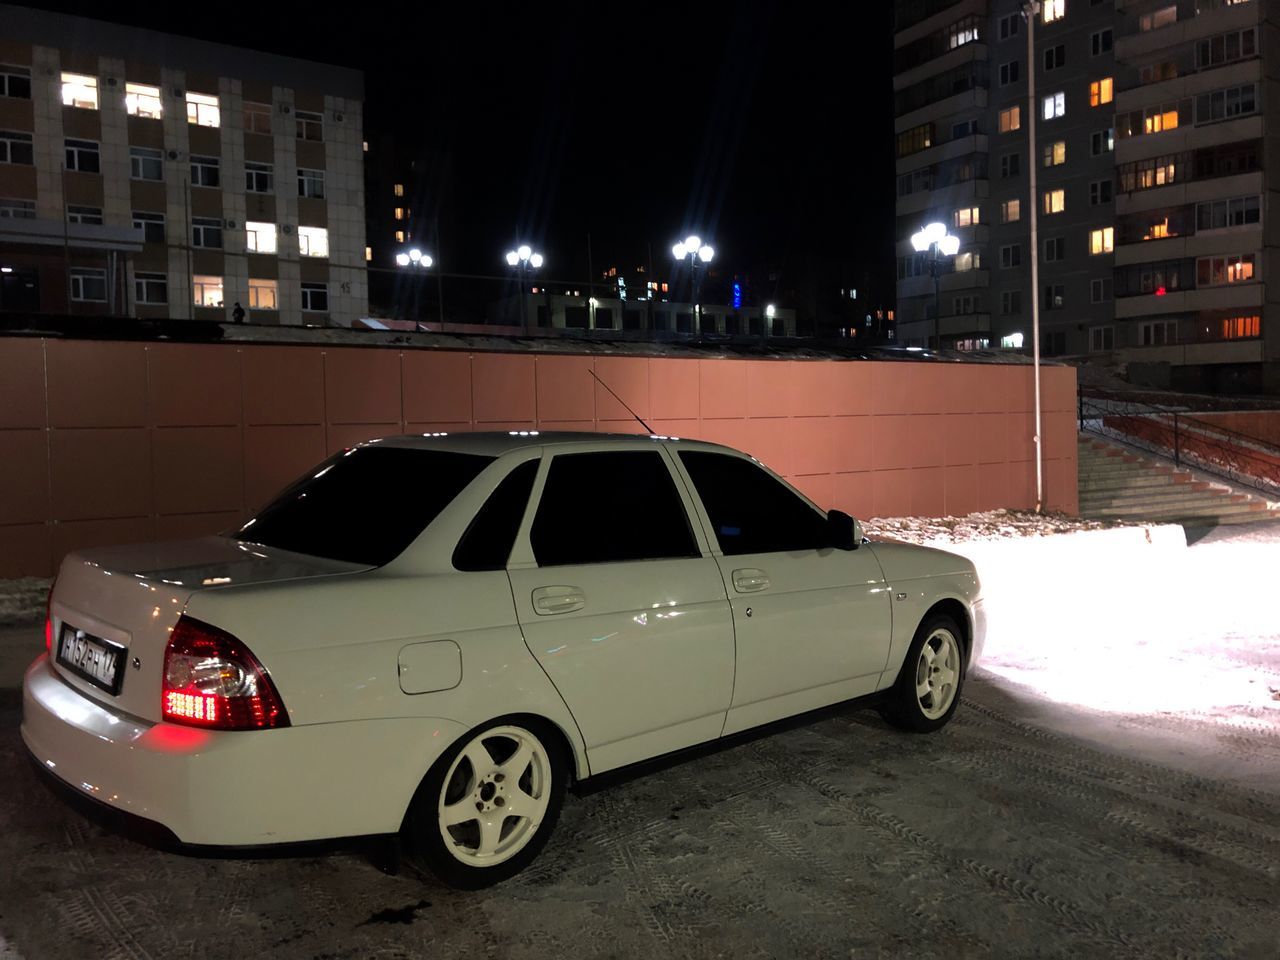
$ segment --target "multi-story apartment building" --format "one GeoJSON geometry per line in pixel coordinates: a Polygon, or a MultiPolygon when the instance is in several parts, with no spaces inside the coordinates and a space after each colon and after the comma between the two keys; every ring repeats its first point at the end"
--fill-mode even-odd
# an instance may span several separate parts
{"type": "Polygon", "coordinates": [[[1280,37],[1274,0],[1122,0],[1116,3],[1116,228],[1115,321],[1107,339],[1131,361],[1170,365],[1175,385],[1213,389],[1280,392],[1280,295],[1269,296],[1268,276],[1280,276],[1280,224],[1271,223],[1265,206],[1280,182],[1280,150],[1265,136],[1265,116],[1280,118],[1280,89],[1268,64],[1280,63],[1280,37]]]}
{"type": "Polygon", "coordinates": [[[897,147],[898,337],[906,345],[924,345],[936,336],[944,346],[1030,348],[1032,298],[1040,298],[1042,346],[1047,356],[1086,352],[1093,328],[1111,321],[1113,222],[1112,116],[1113,112],[1112,7],[1085,0],[1050,0],[1036,17],[1035,51],[1028,64],[1027,25],[1019,0],[906,0],[896,5],[895,92],[897,147]],[[936,307],[928,255],[914,252],[909,238],[926,223],[943,222],[960,241],[959,255],[943,264],[936,307]],[[1039,290],[1030,288],[1030,203],[1039,210],[1039,290]],[[1037,165],[1037,197],[1029,196],[1030,165],[1037,165]],[[1035,70],[1036,102],[1028,102],[1028,75],[1035,70]],[[1029,156],[1029,128],[1036,124],[1036,156],[1029,156]]]}
{"type": "Polygon", "coordinates": [[[346,325],[367,312],[362,133],[362,77],[357,71],[75,17],[0,4],[0,309],[118,316],[228,319],[236,302],[254,323],[346,325]]]}
{"type": "Polygon", "coordinates": [[[1280,390],[1280,339],[1268,324],[1265,273],[1280,237],[1267,227],[1263,128],[1267,103],[1280,112],[1280,96],[1268,96],[1264,59],[1279,37],[1266,19],[1273,0],[1042,0],[1035,18],[1035,48],[1028,64],[1026,5],[1018,0],[898,0],[894,41],[898,192],[897,226],[899,338],[921,346],[938,332],[943,346],[1030,348],[1032,298],[1039,298],[1043,354],[1118,356],[1149,376],[1186,387],[1280,390]],[[909,237],[932,220],[943,222],[960,240],[960,254],[943,262],[936,320],[929,255],[915,253],[909,237]],[[1039,289],[1031,290],[1029,204],[1038,210],[1039,289]],[[1028,70],[1035,70],[1036,101],[1028,102],[1028,70]],[[1035,124],[1036,156],[1028,157],[1028,131],[1035,124]],[[1031,197],[1027,173],[1036,164],[1036,197],[1031,197]]]}

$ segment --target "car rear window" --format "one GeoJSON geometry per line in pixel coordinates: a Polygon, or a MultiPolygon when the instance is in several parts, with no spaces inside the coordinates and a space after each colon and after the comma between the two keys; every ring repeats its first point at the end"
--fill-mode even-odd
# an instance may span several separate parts
{"type": "Polygon", "coordinates": [[[330,458],[293,484],[232,536],[244,541],[315,556],[380,567],[397,557],[494,458],[485,456],[399,447],[357,447],[330,458]]]}

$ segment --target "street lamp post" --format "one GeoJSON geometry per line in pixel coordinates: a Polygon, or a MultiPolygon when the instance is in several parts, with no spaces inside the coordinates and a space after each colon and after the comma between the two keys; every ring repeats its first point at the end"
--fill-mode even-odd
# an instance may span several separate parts
{"type": "Polygon", "coordinates": [[[959,238],[948,233],[945,224],[933,221],[911,237],[914,250],[921,253],[929,250],[929,271],[934,283],[935,301],[933,337],[929,338],[929,345],[937,349],[941,347],[940,323],[940,308],[939,267],[943,257],[953,257],[958,253],[960,244],[959,238]]]}
{"type": "Polygon", "coordinates": [[[521,324],[523,332],[528,336],[527,306],[525,292],[527,281],[533,270],[540,268],[544,264],[544,259],[541,253],[533,251],[529,244],[522,244],[515,250],[507,252],[505,259],[508,265],[516,271],[519,281],[519,289],[521,324]]]}
{"type": "Polygon", "coordinates": [[[714,248],[709,244],[704,244],[697,235],[691,235],[673,245],[672,250],[674,258],[678,261],[688,260],[691,274],[691,298],[693,302],[695,334],[700,332],[698,269],[699,264],[709,264],[714,256],[714,248]]]}
{"type": "MultiPolygon", "coordinates": [[[[395,257],[395,261],[398,267],[407,269],[415,273],[419,271],[425,271],[432,267],[434,262],[432,257],[415,247],[405,251],[398,252],[395,257]]],[[[418,316],[418,286],[416,282],[412,286],[414,297],[414,319],[415,325],[420,322],[418,316]]]]}

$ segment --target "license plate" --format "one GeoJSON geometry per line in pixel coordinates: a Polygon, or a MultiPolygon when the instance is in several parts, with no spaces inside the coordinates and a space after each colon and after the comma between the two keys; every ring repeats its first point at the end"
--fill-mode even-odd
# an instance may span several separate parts
{"type": "Polygon", "coordinates": [[[64,624],[57,653],[57,661],[77,675],[113,695],[119,694],[127,648],[64,624]]]}

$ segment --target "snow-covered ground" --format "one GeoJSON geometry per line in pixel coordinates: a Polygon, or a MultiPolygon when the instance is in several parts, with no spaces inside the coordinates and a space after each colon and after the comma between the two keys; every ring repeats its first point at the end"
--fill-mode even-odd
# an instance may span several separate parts
{"type": "Polygon", "coordinates": [[[1186,546],[1182,528],[1115,526],[1103,531],[1067,519],[997,513],[938,521],[868,521],[868,528],[889,536],[963,553],[977,564],[991,621],[980,672],[1026,700],[1040,723],[1113,749],[1280,793],[1280,606],[1274,577],[1280,566],[1280,524],[1269,522],[1220,528],[1186,546]]]}

